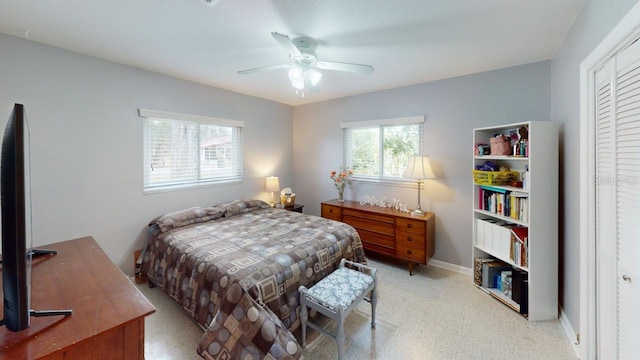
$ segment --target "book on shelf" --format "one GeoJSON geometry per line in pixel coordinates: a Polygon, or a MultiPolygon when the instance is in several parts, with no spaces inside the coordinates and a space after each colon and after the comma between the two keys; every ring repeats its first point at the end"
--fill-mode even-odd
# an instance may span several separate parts
{"type": "Polygon", "coordinates": [[[514,227],[511,229],[512,231],[519,241],[524,242],[525,242],[525,239],[528,239],[528,227],[517,226],[519,227],[514,227]]]}
{"type": "Polygon", "coordinates": [[[528,300],[525,288],[528,283],[524,282],[528,280],[528,273],[520,269],[513,269],[512,276],[512,300],[517,303],[521,305],[521,309],[525,302],[525,307],[528,300]]]}
{"type": "Polygon", "coordinates": [[[516,226],[518,227],[512,227],[511,231],[510,250],[509,257],[512,262],[520,266],[528,267],[528,228],[526,227],[516,226]]]}
{"type": "Polygon", "coordinates": [[[512,298],[512,270],[506,270],[501,272],[500,277],[500,281],[501,285],[500,289],[505,296],[509,297],[507,298],[512,298]]]}
{"type": "Polygon", "coordinates": [[[488,185],[481,185],[480,187],[481,189],[495,192],[500,193],[507,193],[510,192],[506,189],[501,187],[497,187],[488,185]]]}
{"type": "Polygon", "coordinates": [[[529,282],[527,278],[526,280],[523,281],[521,292],[520,313],[524,315],[528,315],[528,299],[529,285],[528,287],[529,282]]]}
{"type": "Polygon", "coordinates": [[[489,288],[497,288],[498,286],[496,279],[499,278],[502,271],[511,270],[511,266],[505,263],[498,261],[494,262],[487,262],[482,265],[482,287],[489,288]]]}
{"type": "Polygon", "coordinates": [[[512,191],[502,188],[483,185],[478,188],[478,208],[487,211],[503,216],[510,217],[517,220],[524,221],[528,221],[528,194],[522,192],[512,191]]]}

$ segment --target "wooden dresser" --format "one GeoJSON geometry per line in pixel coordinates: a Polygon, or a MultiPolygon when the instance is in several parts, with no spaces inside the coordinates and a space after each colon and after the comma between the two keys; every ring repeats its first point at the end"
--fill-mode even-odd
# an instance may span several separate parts
{"type": "Polygon", "coordinates": [[[21,332],[11,332],[0,326],[0,359],[60,359],[119,360],[144,359],[144,318],[156,310],[153,306],[131,282],[121,270],[111,261],[91,236],[49,245],[43,248],[59,251],[56,255],[34,258],[32,269],[31,308],[35,310],[59,310],[72,309],[73,315],[66,317],[60,316],[31,318],[31,326],[21,332]]]}
{"type": "Polygon", "coordinates": [[[413,272],[413,265],[417,263],[426,265],[435,252],[435,213],[428,213],[422,217],[415,216],[392,209],[369,205],[363,205],[355,201],[345,201],[341,203],[336,200],[321,202],[321,216],[346,223],[354,227],[358,232],[362,240],[365,250],[390,256],[408,261],[410,276],[413,272]]]}

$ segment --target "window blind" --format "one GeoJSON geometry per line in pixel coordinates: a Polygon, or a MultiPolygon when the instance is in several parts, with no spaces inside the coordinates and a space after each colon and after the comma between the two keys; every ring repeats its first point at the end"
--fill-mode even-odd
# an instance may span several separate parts
{"type": "Polygon", "coordinates": [[[214,183],[240,181],[243,175],[242,138],[242,130],[243,122],[239,121],[140,109],[139,113],[143,120],[144,148],[144,191],[149,192],[179,188],[185,188],[214,183]]]}

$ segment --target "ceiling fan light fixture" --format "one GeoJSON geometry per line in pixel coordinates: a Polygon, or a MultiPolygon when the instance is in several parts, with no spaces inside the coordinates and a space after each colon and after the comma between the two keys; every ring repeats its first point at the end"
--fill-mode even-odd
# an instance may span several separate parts
{"type": "Polygon", "coordinates": [[[289,70],[288,75],[289,79],[292,83],[297,82],[303,82],[304,80],[304,72],[302,68],[298,66],[294,66],[289,70]]]}
{"type": "MultiPolygon", "coordinates": [[[[298,39],[294,41],[287,35],[276,32],[271,32],[272,37],[289,53],[289,64],[282,64],[266,66],[238,71],[237,74],[247,74],[265,70],[273,70],[289,68],[288,77],[297,94],[301,92],[303,98],[305,89],[311,93],[315,93],[319,91],[318,85],[323,75],[318,69],[323,70],[331,70],[355,73],[370,74],[374,72],[374,68],[370,65],[329,61],[317,61],[317,55],[314,50],[316,44],[315,40],[307,38],[298,39]]],[[[216,2],[220,0],[201,0],[208,3],[216,2]]]]}
{"type": "Polygon", "coordinates": [[[313,69],[310,69],[306,74],[313,87],[317,86],[322,77],[322,73],[319,72],[313,69]]]}
{"type": "Polygon", "coordinates": [[[294,88],[301,90],[304,90],[304,81],[302,80],[298,81],[292,81],[291,84],[294,88]]]}

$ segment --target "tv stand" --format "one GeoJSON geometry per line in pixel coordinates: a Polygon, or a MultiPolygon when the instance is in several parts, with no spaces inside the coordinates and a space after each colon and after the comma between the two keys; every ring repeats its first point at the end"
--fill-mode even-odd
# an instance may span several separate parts
{"type": "MultiPolygon", "coordinates": [[[[32,317],[37,317],[58,316],[68,316],[72,315],[72,310],[43,310],[45,311],[30,310],[28,314],[32,317]]],[[[5,325],[5,320],[3,319],[1,320],[0,321],[0,327],[5,325]]]]}
{"type": "Polygon", "coordinates": [[[44,310],[40,311],[36,310],[30,310],[30,316],[32,317],[36,317],[57,316],[68,316],[72,315],[72,310],[44,310]]]}
{"type": "MultiPolygon", "coordinates": [[[[34,258],[41,257],[47,255],[52,255],[57,254],[57,250],[41,249],[32,249],[27,252],[27,256],[31,256],[32,260],[34,258]]],[[[0,258],[0,265],[2,262],[2,258],[0,258]]]]}
{"type": "MultiPolygon", "coordinates": [[[[144,360],[144,318],[155,311],[154,307],[125,275],[107,256],[93,238],[87,237],[45,246],[59,252],[50,258],[34,260],[32,270],[31,308],[43,308],[63,306],[73,309],[73,315],[62,318],[49,317],[49,315],[67,315],[63,312],[32,311],[31,326],[19,332],[11,332],[5,327],[0,327],[0,359],[60,360],[65,359],[138,360],[144,360]]],[[[0,312],[4,309],[0,300],[0,312]]]]}
{"type": "MultiPolygon", "coordinates": [[[[30,310],[29,313],[30,317],[36,317],[59,316],[68,316],[72,315],[72,310],[30,310]]],[[[28,255],[32,258],[42,257],[48,255],[53,255],[57,254],[57,250],[43,249],[32,249],[28,251],[28,255]]],[[[4,320],[0,321],[0,325],[4,323],[4,320]]]]}
{"type": "Polygon", "coordinates": [[[57,251],[55,250],[43,249],[32,249],[28,251],[28,255],[32,257],[33,258],[35,258],[47,255],[52,255],[57,254],[57,251]]]}
{"type": "MultiPolygon", "coordinates": [[[[41,311],[35,310],[30,310],[29,313],[30,317],[36,317],[59,316],[68,316],[72,315],[72,310],[45,310],[41,311]]],[[[57,254],[57,250],[43,249],[30,249],[27,254],[32,258],[42,257],[48,255],[53,255],[57,254]]],[[[0,323],[0,327],[5,325],[5,320],[1,318],[0,323]]],[[[2,259],[0,259],[0,263],[2,263],[2,259]]]]}

